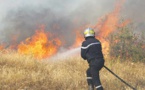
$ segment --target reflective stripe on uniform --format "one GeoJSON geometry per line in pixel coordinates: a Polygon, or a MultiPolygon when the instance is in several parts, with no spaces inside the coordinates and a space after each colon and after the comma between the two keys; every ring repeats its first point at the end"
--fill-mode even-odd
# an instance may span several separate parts
{"type": "Polygon", "coordinates": [[[92,77],[87,77],[87,79],[92,79],[92,77]]]}
{"type": "Polygon", "coordinates": [[[88,45],[85,47],[82,46],[81,48],[84,49],[86,49],[91,46],[96,44],[100,44],[100,42],[95,42],[97,43],[92,43],[88,45]]]}
{"type": "Polygon", "coordinates": [[[96,89],[102,87],[102,85],[97,86],[95,87],[96,89]]]}

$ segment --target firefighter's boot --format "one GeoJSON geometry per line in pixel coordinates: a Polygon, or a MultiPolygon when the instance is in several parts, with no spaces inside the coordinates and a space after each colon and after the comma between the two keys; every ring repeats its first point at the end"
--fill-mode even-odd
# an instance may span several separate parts
{"type": "Polygon", "coordinates": [[[102,86],[103,85],[100,85],[94,88],[97,88],[94,90],[104,90],[102,86]]]}

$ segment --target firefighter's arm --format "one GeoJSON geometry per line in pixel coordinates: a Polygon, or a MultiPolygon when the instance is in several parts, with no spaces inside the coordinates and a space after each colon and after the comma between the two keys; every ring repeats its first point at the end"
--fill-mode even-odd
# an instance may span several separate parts
{"type": "Polygon", "coordinates": [[[86,59],[86,49],[83,49],[84,45],[84,41],[82,44],[81,51],[81,56],[85,61],[86,59]]]}

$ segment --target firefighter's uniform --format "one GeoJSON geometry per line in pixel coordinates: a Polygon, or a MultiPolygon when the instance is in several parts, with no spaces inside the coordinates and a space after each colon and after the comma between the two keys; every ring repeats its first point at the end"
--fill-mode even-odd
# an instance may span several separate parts
{"type": "Polygon", "coordinates": [[[100,81],[99,72],[104,65],[104,61],[103,57],[101,44],[99,40],[98,40],[93,36],[89,36],[85,37],[86,40],[82,43],[81,52],[81,57],[89,63],[89,67],[86,72],[87,76],[87,81],[90,89],[88,90],[93,90],[93,89],[95,85],[96,90],[103,90],[103,88],[100,81]]]}

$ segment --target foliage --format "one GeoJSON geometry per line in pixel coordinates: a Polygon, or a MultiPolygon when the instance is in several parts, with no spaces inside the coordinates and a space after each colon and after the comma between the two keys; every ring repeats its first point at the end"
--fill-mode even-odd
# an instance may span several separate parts
{"type": "Polygon", "coordinates": [[[143,32],[139,34],[138,34],[133,31],[133,29],[128,26],[129,27],[118,28],[117,32],[111,34],[109,38],[110,46],[110,53],[111,57],[119,57],[123,60],[127,60],[138,61],[145,62],[145,51],[144,53],[145,49],[145,34],[143,32]]]}

